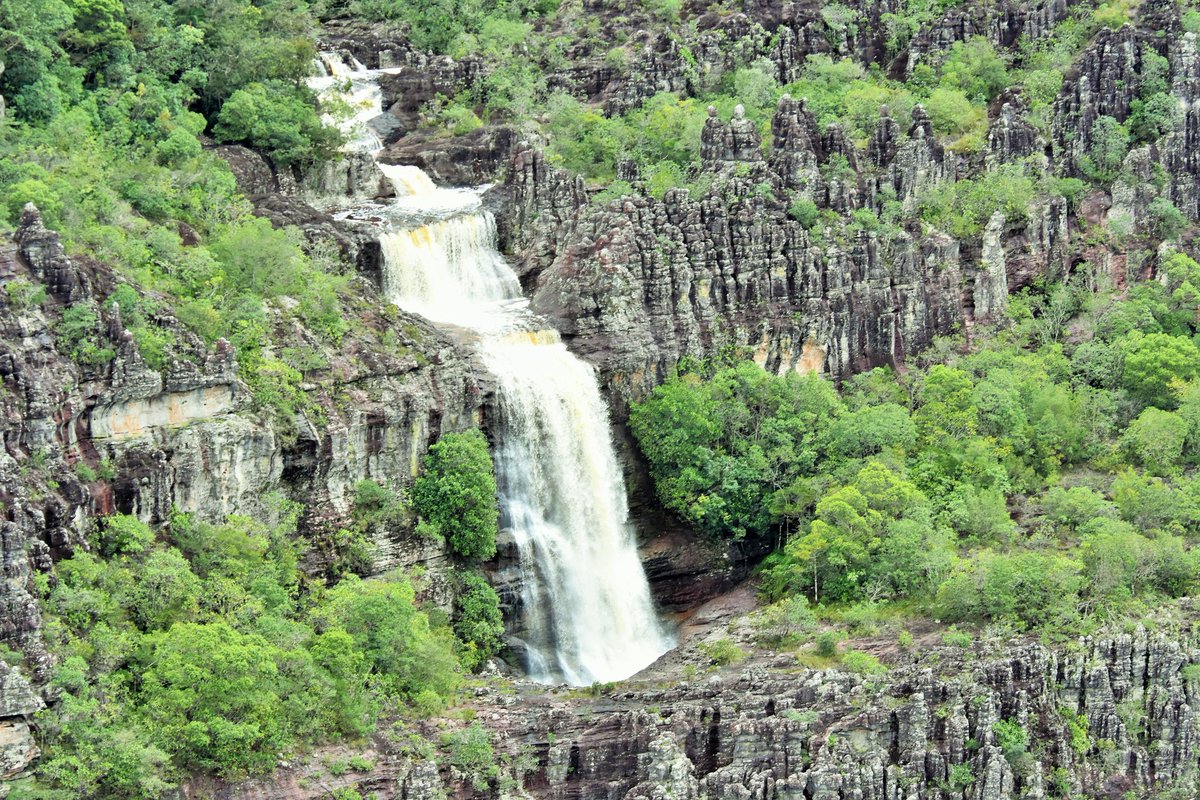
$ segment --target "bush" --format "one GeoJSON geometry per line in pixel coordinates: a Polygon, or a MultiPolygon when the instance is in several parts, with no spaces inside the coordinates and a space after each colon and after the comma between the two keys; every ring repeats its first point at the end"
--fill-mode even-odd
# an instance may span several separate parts
{"type": "Polygon", "coordinates": [[[700,644],[700,651],[715,665],[722,666],[741,661],[745,656],[744,651],[728,638],[723,638],[700,644]]]}
{"type": "Polygon", "coordinates": [[[354,484],[354,495],[351,515],[356,525],[363,529],[391,523],[403,517],[405,510],[404,502],[389,488],[369,479],[364,479],[354,484]]]}
{"type": "Polygon", "coordinates": [[[816,641],[816,654],[827,659],[836,656],[838,652],[838,643],[842,637],[837,631],[824,631],[817,636],[816,641]]]}
{"type": "Polygon", "coordinates": [[[790,217],[800,223],[801,226],[807,230],[813,230],[816,226],[820,218],[820,210],[816,204],[811,199],[803,198],[799,198],[792,203],[787,210],[790,217]]]}
{"type": "Polygon", "coordinates": [[[957,89],[937,88],[923,102],[924,107],[929,116],[935,131],[948,135],[962,135],[979,124],[982,116],[979,111],[971,102],[965,93],[957,89]]]}
{"type": "Polygon", "coordinates": [[[1135,331],[1122,344],[1124,355],[1121,384],[1141,403],[1167,409],[1175,408],[1177,400],[1171,387],[1174,381],[1185,382],[1200,375],[1200,349],[1188,338],[1160,333],[1141,334],[1135,331]]]}
{"type": "Polygon", "coordinates": [[[154,540],[154,534],[147,525],[131,515],[114,515],[102,519],[99,534],[99,551],[105,556],[138,554],[143,552],[154,540]]]}
{"type": "Polygon", "coordinates": [[[349,575],[330,590],[324,603],[315,610],[313,615],[319,632],[343,631],[350,636],[356,649],[362,653],[375,679],[386,692],[407,700],[416,699],[423,691],[431,691],[441,698],[448,697],[459,684],[460,674],[452,638],[446,629],[433,626],[426,614],[415,606],[415,593],[410,583],[402,575],[392,574],[383,579],[362,580],[349,575]]]}
{"type": "Polygon", "coordinates": [[[476,722],[467,728],[442,735],[441,745],[449,750],[448,763],[466,776],[476,791],[482,791],[487,789],[489,782],[497,776],[499,771],[495,763],[494,751],[487,730],[476,722]]]}
{"type": "Polygon", "coordinates": [[[1101,115],[1096,119],[1090,133],[1090,143],[1085,156],[1081,158],[1079,165],[1084,174],[1096,181],[1104,183],[1110,182],[1116,178],[1122,166],[1129,147],[1130,136],[1126,128],[1113,117],[1101,115]]]}
{"type": "Polygon", "coordinates": [[[423,472],[414,483],[411,494],[414,507],[418,514],[448,540],[455,553],[468,560],[482,561],[493,557],[498,524],[497,489],[492,461],[482,432],[474,428],[466,433],[446,433],[430,449],[423,462],[423,472]]]}
{"type": "Polygon", "coordinates": [[[101,340],[99,315],[94,306],[86,302],[80,302],[67,307],[57,328],[59,346],[74,360],[82,365],[96,366],[108,363],[115,357],[115,351],[110,347],[104,345],[101,340]]]}
{"type": "Polygon", "coordinates": [[[179,624],[151,639],[142,685],[146,717],[160,746],[173,753],[183,767],[211,771],[227,776],[270,771],[289,742],[288,727],[302,721],[287,718],[285,683],[280,680],[280,664],[284,654],[259,636],[241,634],[223,623],[179,624]]]}
{"type": "Polygon", "coordinates": [[[1150,202],[1147,209],[1150,219],[1151,228],[1156,236],[1164,240],[1176,239],[1187,227],[1188,221],[1185,215],[1166,197],[1158,197],[1150,202]]]}
{"type": "Polygon", "coordinates": [[[1179,469],[1188,432],[1188,423],[1177,414],[1156,408],[1147,408],[1129,426],[1121,438],[1121,444],[1131,460],[1139,464],[1152,474],[1159,475],[1175,474],[1179,469]]]}
{"type": "Polygon", "coordinates": [[[1005,58],[998,54],[992,44],[986,37],[976,36],[966,42],[955,42],[942,65],[942,82],[944,86],[963,92],[972,102],[988,103],[1011,83],[1005,58]]]}
{"type": "Polygon", "coordinates": [[[850,649],[841,655],[841,665],[848,671],[863,675],[876,675],[885,673],[887,669],[877,658],[867,653],[850,649]]]}
{"type": "Polygon", "coordinates": [[[1028,732],[1015,720],[999,720],[993,726],[993,730],[996,740],[996,744],[1001,750],[1005,758],[1011,763],[1026,753],[1029,742],[1028,732]]]}
{"type": "Polygon", "coordinates": [[[483,575],[477,572],[465,572],[460,575],[460,587],[455,603],[455,613],[454,630],[459,639],[466,645],[462,657],[464,667],[473,671],[484,665],[486,661],[501,649],[504,632],[503,619],[499,604],[499,597],[483,575]]]}
{"type": "Polygon", "coordinates": [[[1026,176],[1020,166],[1009,164],[990,170],[979,177],[942,185],[930,192],[921,204],[921,216],[928,223],[952,234],[964,237],[978,236],[996,211],[1001,211],[1009,223],[1025,219],[1037,192],[1033,180],[1026,176]]]}
{"type": "Polygon", "coordinates": [[[937,593],[937,606],[942,617],[949,620],[1015,620],[1034,627],[1070,624],[1077,616],[1078,594],[1083,585],[1081,563],[1062,556],[1030,552],[1005,555],[984,551],[974,558],[961,564],[940,586],[937,593]]]}

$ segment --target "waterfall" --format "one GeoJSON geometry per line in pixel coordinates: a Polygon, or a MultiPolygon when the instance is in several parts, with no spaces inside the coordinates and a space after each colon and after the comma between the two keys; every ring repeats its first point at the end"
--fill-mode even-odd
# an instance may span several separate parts
{"type": "Polygon", "coordinates": [[[592,368],[570,353],[554,331],[522,332],[484,338],[481,349],[485,364],[498,377],[501,420],[495,457],[505,523],[514,534],[525,580],[524,621],[530,676],[545,681],[562,679],[576,686],[624,678],[650,664],[670,646],[656,619],[643,570],[629,528],[625,489],[612,445],[606,410],[592,368]]]}
{"type": "MultiPolygon", "coordinates": [[[[481,208],[480,190],[439,187],[418,167],[378,164],[398,195],[390,209],[391,222],[380,236],[386,296],[402,308],[439,323],[473,331],[483,362],[497,379],[498,421],[494,454],[503,525],[513,535],[522,574],[521,610],[527,673],[535,680],[579,685],[623,679],[649,665],[673,644],[655,613],[629,521],[625,489],[612,442],[609,421],[594,370],[569,352],[555,332],[530,312],[516,274],[497,249],[494,217],[481,208]]],[[[351,90],[367,79],[362,72],[350,72],[351,90]]],[[[327,72],[338,75],[338,65],[325,58],[327,72]]]]}
{"type": "Polygon", "coordinates": [[[576,685],[625,678],[646,666],[671,646],[658,622],[630,527],[624,486],[611,439],[607,413],[593,369],[570,353],[554,331],[542,329],[528,312],[515,273],[495,248],[495,223],[489,213],[471,212],[411,229],[393,230],[382,234],[386,295],[401,307],[435,321],[468,328],[481,334],[479,348],[485,365],[497,377],[500,418],[495,456],[504,525],[514,536],[523,575],[522,611],[529,676],[547,682],[563,680],[576,685]]]}
{"type": "Polygon", "coordinates": [[[495,238],[495,223],[491,213],[479,213],[433,222],[417,228],[386,231],[379,237],[385,262],[384,289],[387,296],[403,308],[434,321],[474,328],[501,329],[508,323],[507,307],[522,302],[521,288],[516,276],[492,244],[495,238]]]}

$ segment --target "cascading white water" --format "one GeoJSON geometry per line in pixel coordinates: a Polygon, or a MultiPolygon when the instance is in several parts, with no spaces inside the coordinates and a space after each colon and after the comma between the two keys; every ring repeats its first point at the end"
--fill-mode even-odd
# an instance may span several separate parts
{"type": "MultiPolygon", "coordinates": [[[[626,678],[652,662],[673,644],[656,616],[629,522],[624,486],[612,444],[607,413],[593,369],[570,353],[557,335],[530,313],[516,274],[496,248],[496,227],[490,214],[482,210],[478,190],[440,188],[417,167],[378,164],[397,192],[392,214],[400,220],[413,215],[432,220],[416,227],[395,226],[381,234],[385,293],[396,305],[434,321],[476,331],[482,359],[498,381],[499,424],[495,457],[504,524],[516,541],[523,578],[521,603],[528,675],[536,680],[580,685],[626,678]]],[[[350,72],[351,90],[371,73],[350,72]]]]}
{"type": "Polygon", "coordinates": [[[368,123],[382,114],[382,91],[378,82],[379,70],[368,70],[352,57],[350,66],[337,53],[320,53],[315,65],[321,74],[308,80],[308,85],[316,92],[323,105],[339,107],[340,114],[323,114],[324,123],[337,127],[347,137],[342,151],[353,153],[363,152],[373,154],[382,149],[383,143],[376,132],[369,127],[368,123]]]}
{"type": "MultiPolygon", "coordinates": [[[[523,574],[522,610],[528,674],[535,679],[580,685],[625,678],[649,664],[672,645],[656,617],[629,523],[623,482],[612,445],[607,415],[593,369],[570,353],[554,331],[542,330],[527,309],[516,274],[495,248],[495,223],[487,212],[468,213],[413,229],[389,231],[380,237],[385,261],[385,290],[391,300],[412,313],[479,332],[482,360],[497,378],[501,421],[495,458],[505,524],[515,538],[523,574]]],[[[439,191],[410,195],[415,201],[439,191]]]]}
{"type": "Polygon", "coordinates": [[[651,663],[671,645],[655,617],[647,583],[629,528],[625,491],[611,441],[607,415],[592,368],[570,353],[554,331],[512,333],[484,338],[481,350],[486,365],[498,378],[501,421],[495,458],[506,523],[514,534],[524,576],[523,618],[529,675],[543,681],[563,680],[576,686],[625,678],[651,663]]]}
{"type": "Polygon", "coordinates": [[[417,228],[386,231],[379,237],[385,264],[385,293],[403,308],[433,321],[465,326],[477,330],[499,330],[512,324],[507,309],[522,300],[519,281],[503,258],[494,248],[495,222],[489,213],[476,213],[433,222],[417,228]]]}

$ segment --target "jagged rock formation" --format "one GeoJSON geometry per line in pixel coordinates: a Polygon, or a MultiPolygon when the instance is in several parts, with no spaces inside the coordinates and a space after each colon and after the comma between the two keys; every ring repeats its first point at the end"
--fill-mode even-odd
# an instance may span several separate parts
{"type": "MultiPolygon", "coordinates": [[[[702,133],[701,153],[705,169],[716,175],[717,185],[702,198],[671,190],[661,201],[643,196],[625,198],[602,207],[587,203],[579,187],[527,149],[514,156],[507,184],[512,216],[509,246],[520,254],[536,310],[552,319],[578,352],[598,365],[621,401],[642,397],[683,357],[712,355],[731,345],[748,348],[757,362],[772,370],[820,371],[839,377],[879,365],[902,366],[906,357],[969,322],[996,320],[1003,311],[1003,296],[1038,274],[1058,274],[1071,238],[1064,205],[1053,202],[1031,209],[1028,222],[1011,227],[999,218],[984,259],[943,234],[914,230],[848,231],[843,237],[821,226],[808,231],[787,215],[777,199],[784,188],[837,212],[880,207],[890,197],[911,208],[930,189],[957,176],[957,158],[938,144],[925,111],[917,105],[905,134],[897,121],[884,115],[861,156],[838,125],[821,130],[802,100],[783,97],[772,122],[773,148],[766,163],[755,130],[738,116],[724,123],[711,111],[702,133]]],[[[1009,107],[994,126],[996,158],[1013,159],[1037,146],[1027,127],[1009,107]]]]}
{"type": "MultiPolygon", "coordinates": [[[[1087,639],[1054,651],[1038,644],[989,645],[985,656],[940,646],[922,647],[920,656],[897,656],[888,674],[864,676],[834,670],[816,671],[797,666],[794,655],[760,655],[741,665],[690,677],[676,674],[612,689],[604,697],[524,693],[518,703],[509,691],[479,691],[473,710],[493,733],[501,763],[521,765],[510,777],[527,796],[557,800],[666,800],[782,800],[786,798],[841,800],[970,799],[1143,796],[1172,786],[1184,795],[1197,789],[1200,755],[1195,737],[1199,649],[1195,639],[1136,630],[1133,634],[1087,639]],[[996,725],[1002,721],[1025,734],[1027,745],[1014,747],[1000,738],[996,725]]],[[[378,796],[430,800],[447,795],[463,798],[489,795],[456,769],[378,742],[372,772],[313,782],[303,769],[278,774],[271,785],[223,786],[214,795],[230,800],[267,797],[313,798],[335,786],[355,786],[378,796]]],[[[692,668],[704,661],[691,650],[692,668]]]]}

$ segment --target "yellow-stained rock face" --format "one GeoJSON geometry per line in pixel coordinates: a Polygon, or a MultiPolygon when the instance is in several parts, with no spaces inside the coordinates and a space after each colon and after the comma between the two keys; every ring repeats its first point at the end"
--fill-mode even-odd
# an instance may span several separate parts
{"type": "Polygon", "coordinates": [[[826,349],[816,342],[810,339],[804,343],[800,358],[796,363],[795,370],[801,374],[818,373],[823,372],[827,353],[826,349]]]}
{"type": "Polygon", "coordinates": [[[147,399],[140,399],[118,404],[97,407],[92,413],[91,428],[93,438],[118,440],[142,436],[155,429],[175,427],[225,414],[232,406],[234,399],[234,386],[226,384],[197,389],[193,391],[161,394],[147,399]]]}

